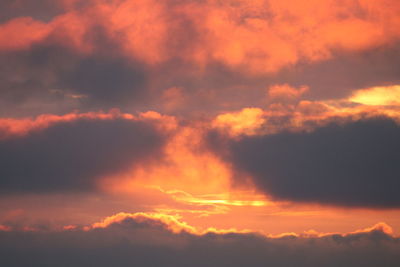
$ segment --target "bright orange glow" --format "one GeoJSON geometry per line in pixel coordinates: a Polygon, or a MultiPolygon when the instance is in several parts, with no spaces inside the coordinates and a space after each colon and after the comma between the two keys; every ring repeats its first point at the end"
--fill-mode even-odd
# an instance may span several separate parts
{"type": "Polygon", "coordinates": [[[118,214],[105,218],[102,222],[94,223],[90,228],[86,228],[86,230],[98,228],[105,228],[114,223],[120,222],[128,218],[131,218],[139,222],[148,222],[159,221],[167,226],[167,229],[174,233],[178,233],[184,231],[191,233],[196,233],[196,229],[192,227],[183,222],[179,222],[179,217],[170,215],[153,213],[136,213],[132,214],[124,213],[118,213],[118,214]]]}
{"type": "Polygon", "coordinates": [[[357,233],[370,232],[374,230],[379,230],[389,235],[393,235],[393,228],[387,224],[383,222],[380,222],[374,225],[374,226],[359,230],[358,230],[352,233],[357,233]]]}
{"type": "Polygon", "coordinates": [[[217,205],[236,206],[252,206],[259,207],[268,205],[267,201],[260,199],[266,198],[263,196],[257,196],[251,195],[249,196],[255,199],[242,199],[247,196],[245,192],[236,192],[229,194],[230,193],[220,194],[215,194],[194,196],[185,192],[181,191],[167,191],[166,193],[172,196],[176,201],[191,204],[217,205]]]}
{"type": "MultiPolygon", "coordinates": [[[[124,203],[132,202],[148,214],[161,214],[166,217],[152,215],[151,218],[167,218],[173,222],[173,231],[180,229],[191,229],[175,223],[174,220],[182,219],[197,230],[190,230],[200,234],[206,231],[258,231],[267,235],[278,235],[283,233],[292,232],[301,235],[313,228],[318,233],[344,233],[352,231],[356,228],[362,229],[379,221],[384,221],[396,229],[400,229],[400,218],[397,210],[377,210],[354,209],[350,212],[339,208],[291,203],[272,202],[268,197],[257,192],[251,183],[238,185],[234,183],[232,167],[220,159],[203,145],[203,131],[213,127],[225,129],[234,136],[242,134],[266,134],[285,129],[299,130],[306,129],[310,121],[318,125],[329,122],[331,118],[358,119],[362,117],[383,114],[400,119],[400,113],[395,107],[377,108],[366,105],[352,106],[342,105],[341,101],[319,101],[321,102],[302,101],[292,104],[290,108],[283,106],[279,109],[263,110],[259,108],[250,108],[237,112],[221,114],[207,124],[203,122],[186,126],[179,126],[175,118],[150,111],[136,116],[121,113],[116,110],[106,113],[73,113],[62,116],[50,115],[43,115],[33,119],[1,119],[0,124],[7,134],[4,138],[15,135],[24,135],[36,130],[44,128],[61,121],[72,121],[80,118],[108,120],[118,118],[152,121],[160,130],[171,135],[165,150],[165,160],[156,164],[139,166],[139,168],[116,177],[105,177],[99,185],[104,192],[124,203]],[[269,118],[284,115],[293,117],[288,124],[272,125],[269,118]]],[[[94,204],[84,211],[95,213],[78,219],[87,223],[99,217],[95,215],[100,209],[94,204]]],[[[32,211],[31,216],[46,216],[57,213],[57,209],[46,211],[32,211]]],[[[103,227],[115,220],[122,220],[122,215],[103,222],[103,227]]],[[[69,222],[65,230],[74,229],[69,222]]],[[[71,216],[64,220],[71,222],[71,216]]],[[[102,209],[107,210],[99,203],[102,209]]],[[[5,225],[2,230],[8,229],[5,225]]],[[[96,224],[99,228],[102,224],[96,224]]]]}
{"type": "MultiPolygon", "coordinates": [[[[281,190],[279,183],[291,183],[289,175],[315,165],[313,146],[307,143],[314,133],[321,137],[333,127],[319,128],[332,124],[345,125],[344,132],[351,123],[377,117],[389,117],[400,124],[400,85],[395,71],[387,71],[398,63],[400,43],[400,0],[85,0],[47,0],[32,9],[21,0],[5,0],[13,12],[0,11],[0,79],[0,113],[8,114],[0,117],[0,149],[5,148],[0,156],[7,164],[0,164],[0,232],[67,231],[71,234],[82,231],[106,232],[105,228],[142,226],[144,239],[152,246],[165,240],[156,235],[164,232],[168,243],[178,235],[187,243],[188,233],[199,236],[209,233],[255,233],[270,238],[290,236],[312,238],[337,234],[342,236],[379,231],[392,236],[400,236],[400,204],[379,199],[386,187],[371,189],[354,178],[354,189],[367,192],[351,205],[334,200],[316,184],[303,191],[319,193],[307,198],[306,193],[281,190]],[[312,155],[303,159],[287,151],[298,143],[297,152],[304,148],[312,155]],[[262,162],[281,159],[276,167],[262,162]],[[125,127],[127,121],[138,122],[138,127],[125,127]],[[95,121],[95,127],[73,123],[95,121]],[[376,193],[377,204],[365,200],[376,193]],[[280,199],[304,199],[305,203],[280,199]],[[292,134],[305,134],[292,140],[292,134]],[[154,132],[146,134],[148,124],[154,132]],[[275,180],[287,176],[288,180],[275,180]]],[[[354,156],[357,163],[335,161],[331,156],[343,152],[329,151],[324,140],[321,150],[317,141],[316,155],[324,153],[329,164],[321,163],[315,169],[322,179],[329,168],[337,168],[332,177],[346,178],[347,169],[365,161],[354,156]]],[[[394,161],[369,157],[366,162],[377,163],[375,175],[394,161]]],[[[377,146],[362,146],[368,156],[383,152],[384,147],[376,140],[377,146]]],[[[347,141],[345,134],[331,140],[344,144],[360,133],[356,130],[347,141]]],[[[311,182],[299,180],[293,182],[295,190],[311,182]]],[[[359,139],[354,147],[369,141],[376,134],[359,139]]],[[[386,181],[383,176],[375,182],[387,186],[398,182],[386,181]]],[[[353,188],[341,192],[350,194],[353,188]]]]}
{"type": "Polygon", "coordinates": [[[399,3],[395,0],[379,1],[364,0],[355,2],[345,0],[345,4],[330,0],[299,2],[274,0],[240,1],[234,0],[220,1],[210,0],[201,2],[185,1],[175,4],[153,0],[91,1],[89,7],[79,10],[75,10],[74,0],[63,0],[67,13],[57,16],[47,23],[36,21],[29,17],[17,18],[0,26],[0,50],[26,49],[33,43],[44,40],[50,36],[55,36],[64,43],[80,52],[91,53],[96,50],[98,45],[95,40],[87,39],[87,33],[96,25],[104,26],[106,35],[121,45],[126,56],[153,65],[166,62],[172,58],[176,58],[191,62],[202,68],[208,62],[218,62],[246,73],[254,74],[274,72],[303,60],[308,61],[317,61],[331,58],[334,50],[357,51],[376,47],[385,44],[389,44],[400,37],[399,3]],[[358,16],[359,9],[368,10],[368,16],[358,16]],[[195,31],[197,38],[192,38],[195,31]]]}
{"type": "MultiPolygon", "coordinates": [[[[98,222],[84,228],[87,231],[98,228],[106,228],[115,223],[120,223],[127,219],[131,219],[138,223],[143,223],[155,226],[159,226],[165,228],[173,233],[178,234],[183,231],[197,235],[203,235],[209,233],[225,234],[230,233],[258,233],[270,238],[280,238],[286,236],[294,236],[306,238],[321,237],[336,234],[344,236],[351,235],[349,234],[366,233],[377,230],[385,233],[391,236],[394,236],[392,227],[382,221],[370,227],[363,229],[353,231],[341,232],[320,232],[313,230],[309,230],[297,233],[295,232],[284,232],[277,234],[266,234],[262,232],[246,229],[239,230],[235,228],[218,229],[214,227],[210,227],[203,229],[192,226],[182,220],[182,217],[175,215],[170,215],[159,213],[146,213],[140,212],[138,213],[119,213],[115,215],[104,218],[101,222],[98,222]]],[[[64,230],[69,230],[74,229],[74,226],[66,226],[64,230]]]]}
{"type": "Polygon", "coordinates": [[[212,121],[212,126],[216,128],[223,129],[227,129],[229,133],[233,136],[244,134],[250,135],[255,133],[257,129],[261,127],[265,121],[264,116],[263,118],[264,112],[261,108],[246,108],[238,112],[230,113],[225,113],[217,116],[213,122],[212,121]]]}
{"type": "Polygon", "coordinates": [[[349,100],[356,103],[367,105],[400,105],[400,85],[396,85],[392,86],[380,87],[375,87],[356,91],[350,98],[349,100]]]}
{"type": "Polygon", "coordinates": [[[231,171],[217,156],[201,147],[202,140],[201,129],[200,131],[195,128],[185,127],[177,132],[171,139],[165,150],[166,157],[165,161],[156,166],[142,166],[136,169],[131,173],[105,180],[102,186],[105,190],[116,192],[129,192],[139,186],[162,188],[164,190],[181,190],[192,193],[218,193],[222,190],[229,190],[231,183],[231,171]]]}
{"type": "MultiPolygon", "coordinates": [[[[65,122],[72,121],[80,119],[90,119],[109,120],[118,118],[130,120],[138,120],[140,119],[130,114],[125,114],[120,112],[116,108],[108,113],[100,112],[76,113],[72,113],[60,116],[58,115],[47,114],[41,115],[35,118],[25,118],[21,119],[7,118],[0,118],[0,128],[2,131],[0,138],[4,138],[14,136],[19,136],[28,134],[31,131],[39,130],[50,126],[59,122],[65,122]]],[[[151,118],[145,114],[140,117],[147,119],[160,119],[162,116],[154,117],[151,118]]]]}

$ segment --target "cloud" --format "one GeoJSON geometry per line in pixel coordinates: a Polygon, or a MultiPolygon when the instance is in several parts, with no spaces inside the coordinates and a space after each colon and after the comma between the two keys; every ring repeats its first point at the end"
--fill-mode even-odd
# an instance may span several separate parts
{"type": "Polygon", "coordinates": [[[199,235],[184,231],[174,232],[170,230],[169,223],[165,220],[147,215],[133,214],[119,214],[121,218],[103,228],[93,228],[85,230],[67,227],[71,230],[55,231],[0,231],[0,243],[2,262],[8,266],[45,266],[49,265],[66,266],[124,266],[129,265],[152,266],[264,266],[268,265],[277,266],[371,266],[396,266],[400,263],[397,255],[400,251],[400,240],[385,232],[385,224],[364,231],[342,235],[338,234],[329,234],[322,237],[311,236],[307,237],[285,236],[278,238],[270,238],[254,233],[243,234],[239,233],[210,233],[199,235]]]}
{"type": "Polygon", "coordinates": [[[398,81],[397,68],[399,29],[398,2],[346,1],[340,4],[330,0],[316,1],[309,5],[301,5],[273,0],[265,1],[153,1],[91,1],[87,4],[73,0],[46,1],[42,0],[34,5],[17,1],[4,1],[9,18],[0,25],[0,77],[4,82],[0,91],[3,112],[11,114],[50,112],[63,113],[77,108],[85,110],[96,108],[106,109],[112,107],[128,108],[158,104],[160,108],[171,109],[171,104],[158,103],[158,96],[169,88],[181,88],[182,103],[178,104],[181,114],[195,108],[202,110],[206,102],[209,109],[217,107],[238,106],[260,100],[254,88],[264,90],[267,85],[288,83],[296,87],[307,85],[312,89],[306,95],[318,98],[346,95],[351,89],[370,87],[398,81]],[[244,88],[247,93],[237,93],[244,88]],[[83,97],[71,99],[71,95],[83,97]]]}
{"type": "Polygon", "coordinates": [[[353,94],[349,100],[353,102],[362,104],[367,105],[391,105],[396,106],[400,105],[400,86],[394,85],[395,86],[379,87],[375,87],[366,89],[358,90],[353,94]]]}
{"type": "MultiPolygon", "coordinates": [[[[0,53],[0,76],[3,82],[0,92],[3,104],[2,113],[14,115],[35,115],[48,112],[59,113],[69,112],[74,109],[91,110],[98,108],[107,109],[119,106],[127,106],[144,100],[149,95],[147,83],[148,78],[145,70],[145,66],[131,60],[127,60],[117,55],[103,55],[100,49],[96,56],[84,54],[57,43],[58,38],[37,44],[25,51],[16,51],[5,53],[0,53]]],[[[101,49],[108,50],[112,45],[102,36],[101,29],[98,34],[91,37],[104,45],[101,49]]]]}
{"type": "Polygon", "coordinates": [[[394,42],[379,47],[375,47],[367,50],[350,52],[336,51],[331,59],[310,64],[307,62],[301,62],[291,68],[287,68],[278,73],[272,79],[280,83],[284,82],[296,86],[308,85],[312,89],[305,93],[305,96],[312,99],[321,99],[342,98],[348,96],[352,90],[377,86],[393,85],[400,83],[399,76],[399,70],[400,48],[399,42],[394,42]]]}
{"type": "Polygon", "coordinates": [[[246,133],[250,135],[253,133],[265,123],[264,113],[262,109],[256,108],[245,108],[239,112],[231,113],[227,113],[221,114],[216,117],[212,123],[213,127],[221,129],[226,129],[232,135],[237,135],[246,133]]]}
{"type": "Polygon", "coordinates": [[[3,134],[6,138],[0,141],[0,181],[1,193],[42,192],[63,192],[67,191],[78,192],[95,190],[98,179],[113,174],[128,170],[137,165],[159,159],[162,154],[164,144],[166,140],[166,134],[162,134],[151,122],[144,120],[131,119],[120,116],[104,116],[100,114],[89,116],[72,116],[55,120],[47,125],[36,121],[37,126],[30,127],[33,131],[21,126],[19,135],[3,134]]]}
{"type": "MultiPolygon", "coordinates": [[[[344,122],[340,120],[309,130],[294,131],[284,130],[274,134],[245,136],[228,141],[228,154],[223,153],[225,159],[232,163],[237,171],[247,173],[251,175],[257,188],[277,199],[347,206],[376,207],[400,207],[400,199],[396,189],[400,186],[398,177],[400,173],[400,169],[397,161],[400,144],[397,137],[400,133],[400,127],[394,120],[386,117],[376,117],[344,122]]],[[[218,138],[214,138],[213,142],[219,143],[218,138]]]]}
{"type": "Polygon", "coordinates": [[[11,19],[17,17],[31,17],[35,19],[44,21],[48,21],[58,15],[62,14],[64,10],[62,1],[56,0],[57,1],[47,0],[41,0],[33,2],[32,1],[10,0],[5,0],[0,2],[0,23],[11,19]]]}

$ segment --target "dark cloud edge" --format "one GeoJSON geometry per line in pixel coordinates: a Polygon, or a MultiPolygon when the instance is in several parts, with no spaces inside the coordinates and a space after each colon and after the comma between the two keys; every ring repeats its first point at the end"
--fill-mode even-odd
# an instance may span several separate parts
{"type": "Polygon", "coordinates": [[[335,119],[321,126],[316,126],[312,131],[294,132],[289,129],[272,135],[243,136],[238,139],[234,139],[223,133],[215,131],[209,132],[206,138],[209,147],[225,161],[232,165],[236,172],[236,180],[240,181],[241,177],[247,175],[251,176],[257,188],[277,200],[324,204],[328,205],[349,207],[386,208],[400,208],[400,198],[397,190],[400,186],[400,167],[398,163],[400,147],[400,126],[394,119],[383,116],[378,117],[362,118],[358,120],[350,119],[335,119]]]}
{"type": "Polygon", "coordinates": [[[6,266],[160,266],[398,266],[400,262],[399,254],[400,250],[400,238],[392,236],[379,228],[374,228],[369,231],[348,234],[344,235],[332,234],[321,237],[306,237],[286,236],[279,238],[270,238],[254,233],[227,233],[223,234],[213,233],[197,235],[186,232],[174,233],[168,229],[168,225],[155,219],[140,220],[133,218],[126,218],[120,221],[112,223],[105,227],[86,230],[70,230],[51,232],[41,231],[37,232],[5,231],[0,231],[0,248],[1,262],[6,266]]]}
{"type": "Polygon", "coordinates": [[[28,134],[20,136],[13,136],[0,140],[0,194],[39,193],[74,192],[88,192],[98,190],[97,183],[104,176],[116,174],[130,169],[141,164],[150,164],[162,161],[164,153],[164,147],[170,133],[163,132],[151,121],[126,119],[119,117],[104,119],[96,118],[77,118],[67,121],[59,121],[43,128],[32,130],[28,134]]]}

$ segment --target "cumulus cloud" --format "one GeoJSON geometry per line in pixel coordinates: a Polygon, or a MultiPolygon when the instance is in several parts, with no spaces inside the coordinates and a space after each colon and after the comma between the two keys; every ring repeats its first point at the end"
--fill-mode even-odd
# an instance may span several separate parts
{"type": "Polygon", "coordinates": [[[322,237],[311,236],[307,237],[285,236],[278,238],[270,238],[254,233],[243,234],[239,233],[220,233],[194,234],[188,232],[183,229],[177,232],[170,230],[170,224],[174,225],[176,221],[143,214],[124,215],[120,214],[120,218],[101,228],[96,227],[84,230],[69,227],[65,230],[56,232],[40,231],[15,231],[4,229],[0,230],[0,243],[2,262],[8,266],[88,266],[126,266],[130,265],[151,266],[268,266],[379,266],[399,266],[400,240],[385,232],[385,228],[381,225],[367,230],[344,235],[336,234],[329,234],[322,237]]]}
{"type": "Polygon", "coordinates": [[[273,0],[263,1],[153,1],[89,1],[89,4],[74,0],[40,1],[34,5],[15,0],[3,2],[6,17],[0,27],[0,76],[4,82],[0,90],[4,112],[19,108],[21,113],[64,112],[77,108],[81,109],[140,106],[157,104],[160,108],[171,109],[168,103],[159,103],[158,97],[163,91],[174,87],[182,89],[180,94],[185,103],[180,103],[182,114],[189,109],[204,109],[204,102],[210,108],[243,105],[243,101],[254,102],[260,98],[260,92],[254,93],[254,87],[262,91],[268,85],[289,83],[295,86],[310,85],[310,96],[322,98],[347,94],[349,90],[398,81],[397,68],[399,29],[398,11],[400,7],[396,1],[379,2],[369,1],[346,1],[340,4],[332,0],[316,1],[309,5],[301,5],[273,0]],[[244,88],[248,91],[245,97],[236,91],[244,88]],[[83,97],[70,99],[72,95],[83,97]],[[200,98],[202,106],[198,104],[200,98]]]}
{"type": "Polygon", "coordinates": [[[159,159],[162,153],[166,135],[160,133],[158,129],[151,123],[144,121],[129,119],[119,116],[104,118],[100,115],[86,116],[61,119],[43,127],[32,127],[36,130],[21,130],[26,133],[13,136],[5,133],[5,139],[0,140],[0,177],[1,193],[34,192],[57,192],[69,191],[78,192],[94,190],[98,178],[128,170],[137,164],[159,159]]]}
{"type": "Polygon", "coordinates": [[[310,131],[291,132],[285,131],[267,135],[244,136],[239,139],[228,142],[230,156],[226,156],[237,170],[246,172],[252,176],[257,187],[277,199],[305,202],[315,202],[327,204],[350,206],[383,207],[400,207],[400,199],[398,193],[400,168],[397,162],[400,145],[398,138],[400,127],[394,120],[384,117],[377,117],[345,122],[333,122],[310,131]]]}

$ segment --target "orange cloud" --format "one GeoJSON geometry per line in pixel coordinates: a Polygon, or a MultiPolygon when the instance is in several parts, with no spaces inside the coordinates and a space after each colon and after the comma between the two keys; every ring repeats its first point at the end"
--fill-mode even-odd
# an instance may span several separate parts
{"type": "Polygon", "coordinates": [[[192,193],[218,193],[222,191],[228,191],[231,186],[231,175],[229,167],[224,164],[217,156],[203,147],[202,132],[201,128],[191,127],[180,127],[170,139],[165,149],[165,160],[156,166],[141,166],[137,167],[131,172],[121,174],[116,177],[108,177],[101,183],[101,187],[106,191],[111,192],[123,192],[128,193],[138,187],[147,187],[160,188],[164,190],[182,190],[192,193]]]}
{"type": "Polygon", "coordinates": [[[0,50],[16,50],[27,49],[33,43],[41,40],[49,34],[52,29],[51,25],[46,24],[35,20],[29,17],[20,17],[22,18],[17,18],[0,25],[0,50]]]}
{"type": "Polygon", "coordinates": [[[393,228],[384,222],[380,222],[370,227],[363,229],[352,232],[353,233],[366,233],[374,231],[379,231],[387,234],[388,235],[393,235],[393,228]]]}
{"type": "Polygon", "coordinates": [[[233,137],[243,135],[258,135],[271,134],[285,130],[297,131],[310,130],[318,126],[322,126],[335,120],[347,121],[380,116],[386,116],[400,122],[400,87],[397,85],[376,87],[357,90],[347,99],[340,99],[313,101],[301,99],[301,95],[309,90],[307,86],[294,88],[286,84],[271,86],[268,92],[268,106],[264,108],[255,107],[247,108],[234,112],[221,113],[215,117],[211,124],[212,128],[225,131],[233,137]]]}
{"type": "Polygon", "coordinates": [[[102,10],[102,14],[105,21],[110,21],[106,25],[112,37],[119,38],[123,46],[126,51],[127,55],[131,54],[135,57],[143,60],[151,64],[160,62],[166,60],[167,54],[165,50],[165,43],[168,37],[168,23],[166,15],[166,7],[163,2],[151,0],[141,0],[139,1],[115,1],[109,5],[103,5],[102,10]]]}
{"type": "MultiPolygon", "coordinates": [[[[344,232],[334,232],[324,233],[313,230],[309,230],[298,233],[293,232],[289,232],[277,234],[272,234],[246,229],[239,230],[233,227],[232,228],[220,229],[214,227],[210,227],[203,229],[192,226],[182,221],[180,216],[160,213],[150,213],[139,212],[135,213],[120,213],[107,217],[100,222],[94,223],[92,225],[84,227],[85,232],[98,228],[105,228],[109,227],[113,224],[118,224],[122,223],[128,219],[131,219],[138,223],[148,225],[152,227],[161,227],[175,234],[178,234],[184,232],[196,235],[205,235],[209,233],[221,234],[234,233],[255,233],[263,235],[270,238],[281,238],[285,236],[293,236],[305,238],[326,237],[324,236],[336,235],[347,236],[357,234],[368,233],[378,231],[394,237],[393,230],[391,226],[383,222],[380,222],[370,227],[354,231],[344,232]]],[[[64,228],[67,230],[76,229],[71,225],[64,228]]]]}
{"type": "Polygon", "coordinates": [[[28,134],[29,132],[46,128],[54,124],[59,122],[63,122],[72,121],[80,119],[92,119],[109,120],[113,119],[120,118],[131,120],[138,120],[138,118],[130,114],[125,114],[121,113],[117,110],[112,110],[108,113],[99,112],[77,113],[71,113],[63,115],[44,114],[36,117],[37,118],[0,118],[0,138],[5,138],[15,136],[20,136],[28,134]]]}
{"type": "Polygon", "coordinates": [[[180,202],[192,204],[197,205],[214,205],[237,206],[251,206],[260,207],[269,205],[264,196],[260,195],[257,195],[253,192],[238,191],[227,193],[214,194],[194,195],[187,193],[183,191],[173,190],[164,192],[170,195],[176,200],[180,202]]]}
{"type": "Polygon", "coordinates": [[[161,114],[153,111],[143,112],[137,115],[133,115],[129,113],[123,113],[116,109],[112,109],[108,112],[94,112],[80,113],[76,112],[63,115],[46,114],[40,115],[34,118],[0,118],[0,139],[15,136],[22,136],[28,134],[32,131],[40,130],[49,127],[54,124],[62,122],[75,121],[75,120],[84,119],[108,120],[121,119],[136,121],[147,121],[153,123],[153,125],[161,131],[166,132],[174,131],[177,126],[177,122],[174,117],[161,114]]]}
{"type": "Polygon", "coordinates": [[[184,2],[145,0],[136,1],[125,0],[123,1],[94,1],[89,5],[80,9],[65,0],[66,12],[46,24],[28,17],[15,19],[0,26],[0,49],[27,49],[30,44],[44,40],[49,36],[58,36],[59,40],[85,53],[92,51],[98,45],[96,40],[88,38],[97,26],[104,27],[107,38],[121,45],[122,51],[128,57],[134,58],[152,65],[164,63],[172,59],[179,59],[202,66],[216,61],[244,72],[254,74],[277,71],[300,61],[316,61],[331,58],[336,50],[355,51],[370,49],[399,40],[400,35],[399,2],[394,0],[376,1],[367,0],[359,1],[348,0],[339,2],[331,0],[315,1],[280,1],[276,0],[244,1],[231,0],[222,2],[211,0],[200,2],[184,2]]]}
{"type": "Polygon", "coordinates": [[[232,136],[236,136],[242,134],[249,134],[247,135],[255,134],[257,130],[265,123],[264,112],[261,108],[245,108],[238,112],[224,113],[219,115],[214,119],[212,123],[212,127],[219,129],[227,130],[232,136]]]}
{"type": "Polygon", "coordinates": [[[143,223],[153,225],[158,225],[161,223],[162,226],[174,233],[179,233],[183,231],[190,233],[196,233],[196,229],[192,227],[183,222],[179,222],[179,217],[170,215],[154,213],[144,213],[138,212],[140,213],[135,213],[131,214],[127,213],[119,213],[115,215],[106,218],[101,222],[95,223],[90,227],[84,228],[87,230],[99,228],[105,228],[115,223],[120,223],[127,219],[132,219],[139,223],[143,223]]]}
{"type": "Polygon", "coordinates": [[[306,238],[317,238],[330,236],[335,235],[339,235],[343,237],[350,236],[356,234],[363,234],[370,233],[376,231],[378,231],[386,234],[389,236],[395,237],[392,227],[387,224],[384,222],[380,222],[372,226],[359,230],[341,233],[339,232],[333,232],[325,233],[316,231],[312,229],[298,233],[291,232],[272,235],[271,234],[267,235],[268,237],[273,238],[279,238],[287,236],[292,236],[306,238]]]}

